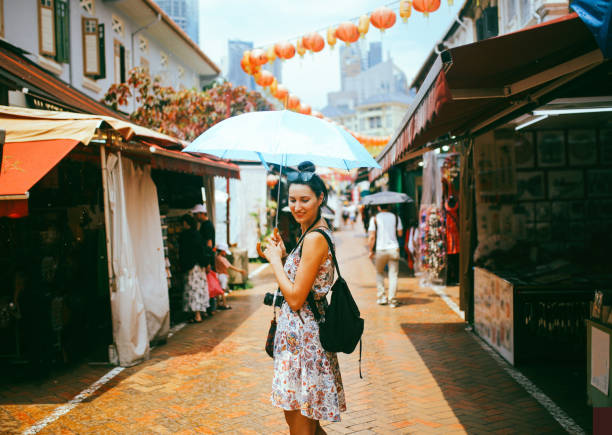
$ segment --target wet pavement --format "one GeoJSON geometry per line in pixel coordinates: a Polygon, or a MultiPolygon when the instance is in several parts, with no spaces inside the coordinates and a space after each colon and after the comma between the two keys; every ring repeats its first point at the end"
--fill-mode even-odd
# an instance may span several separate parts
{"type": "MultiPolygon", "coordinates": [[[[153,350],[149,362],[109,373],[113,367],[82,365],[39,383],[20,383],[0,391],[0,433],[80,434],[147,433],[171,434],[222,433],[256,434],[288,433],[282,411],[270,405],[269,398],[273,363],[263,349],[272,312],[270,307],[262,305],[263,294],[274,287],[272,272],[267,268],[253,278],[254,289],[231,292],[230,301],[234,309],[220,312],[200,324],[190,324],[174,332],[168,343],[153,350]],[[105,375],[110,379],[93,392],[86,389],[105,375]]],[[[336,234],[341,269],[359,305],[366,323],[363,344],[363,379],[359,378],[358,353],[339,356],[348,408],[339,423],[323,423],[329,434],[359,433],[564,433],[563,428],[534,398],[525,391],[466,328],[463,321],[434,290],[420,287],[417,278],[400,278],[398,298],[402,304],[397,308],[376,305],[374,266],[367,258],[363,233],[342,230],[336,234]]],[[[452,301],[458,304],[458,289],[453,287],[444,289],[452,301]]]]}

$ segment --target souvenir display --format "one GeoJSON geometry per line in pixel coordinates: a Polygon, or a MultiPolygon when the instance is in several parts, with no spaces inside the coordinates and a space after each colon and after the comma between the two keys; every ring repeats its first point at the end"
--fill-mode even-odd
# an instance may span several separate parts
{"type": "Polygon", "coordinates": [[[425,273],[429,282],[438,282],[443,279],[443,273],[446,267],[446,250],[444,218],[441,208],[434,205],[421,207],[420,220],[421,248],[421,266],[425,273]]]}
{"type": "Polygon", "coordinates": [[[566,162],[565,149],[564,131],[540,131],[537,135],[537,158],[539,167],[550,167],[565,166],[566,162]]]}

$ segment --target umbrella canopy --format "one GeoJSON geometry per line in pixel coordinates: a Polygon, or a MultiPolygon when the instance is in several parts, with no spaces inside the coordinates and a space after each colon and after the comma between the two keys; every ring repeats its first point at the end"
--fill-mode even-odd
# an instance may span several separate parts
{"type": "Polygon", "coordinates": [[[407,194],[397,192],[389,191],[385,191],[365,196],[360,202],[365,205],[375,205],[388,204],[410,202],[414,202],[407,194]]]}
{"type": "Polygon", "coordinates": [[[360,167],[380,167],[363,146],[345,130],[331,123],[312,116],[284,110],[272,111],[250,112],[226,119],[207,130],[182,151],[190,153],[204,153],[227,159],[260,160],[265,163],[273,163],[285,166],[294,166],[303,161],[310,161],[319,166],[349,169],[360,167]]]}

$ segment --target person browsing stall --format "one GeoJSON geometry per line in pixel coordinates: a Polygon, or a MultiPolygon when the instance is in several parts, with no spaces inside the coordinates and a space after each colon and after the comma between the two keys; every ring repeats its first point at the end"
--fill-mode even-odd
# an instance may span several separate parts
{"type": "Polygon", "coordinates": [[[397,215],[391,212],[389,203],[378,206],[378,213],[370,219],[368,231],[369,258],[375,258],[377,293],[377,303],[385,306],[388,302],[390,307],[394,308],[398,306],[398,302],[396,298],[400,254],[398,237],[401,238],[403,230],[401,221],[397,215]],[[384,277],[385,266],[388,266],[388,296],[385,294],[384,277]]]}
{"type": "Polygon", "coordinates": [[[326,295],[334,283],[334,266],[330,248],[324,236],[314,229],[321,229],[332,239],[332,234],[321,215],[321,208],[327,200],[327,190],[323,181],[315,172],[315,166],[310,162],[303,162],[298,166],[299,172],[289,174],[287,178],[289,185],[289,205],[292,215],[299,224],[302,232],[301,242],[288,256],[282,239],[276,234],[270,235],[264,254],[272,266],[283,299],[274,341],[274,374],[271,399],[273,405],[283,409],[291,434],[326,434],[320,425],[319,420],[340,421],[340,413],[346,410],[344,392],[337,355],[324,350],[319,339],[319,326],[306,300],[310,291],[314,292],[315,304],[323,310],[327,304],[326,295]]]}

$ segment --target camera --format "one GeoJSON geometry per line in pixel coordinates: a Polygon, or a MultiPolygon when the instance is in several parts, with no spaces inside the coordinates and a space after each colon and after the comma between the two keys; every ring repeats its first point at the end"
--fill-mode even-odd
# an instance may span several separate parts
{"type": "MultiPolygon", "coordinates": [[[[264,297],[263,303],[271,307],[274,299],[274,293],[267,292],[264,297]]],[[[277,307],[281,307],[284,301],[284,297],[280,293],[276,296],[275,305],[277,307]]]]}

